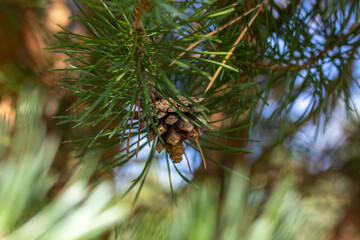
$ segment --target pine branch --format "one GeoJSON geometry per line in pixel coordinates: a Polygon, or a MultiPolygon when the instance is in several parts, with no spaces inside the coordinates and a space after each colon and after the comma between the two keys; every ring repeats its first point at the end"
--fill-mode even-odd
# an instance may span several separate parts
{"type": "MultiPolygon", "coordinates": [[[[296,0],[292,1],[287,8],[282,9],[270,0],[265,8],[263,2],[255,2],[222,4],[218,1],[206,2],[193,0],[164,2],[160,0],[124,1],[98,1],[92,0],[77,4],[82,14],[75,17],[87,30],[89,34],[84,36],[65,30],[56,36],[61,43],[52,49],[66,54],[71,65],[66,71],[79,74],[63,79],[61,86],[72,90],[79,100],[72,110],[74,114],[63,117],[62,122],[75,123],[76,128],[83,128],[85,133],[72,140],[77,143],[81,155],[88,151],[111,148],[119,148],[118,156],[104,162],[105,166],[121,165],[136,156],[147,143],[140,143],[141,138],[156,142],[150,155],[154,155],[153,151],[165,149],[176,163],[185,152],[182,143],[198,148],[190,139],[200,137],[203,128],[212,130],[206,131],[200,142],[204,161],[207,149],[235,153],[251,153],[248,149],[230,147],[209,143],[214,136],[226,138],[227,129],[235,129],[240,125],[253,126],[258,115],[258,121],[262,120],[258,105],[264,106],[276,89],[281,89],[276,100],[278,104],[271,118],[281,117],[283,123],[287,122],[285,117],[300,95],[309,92],[314,96],[309,107],[312,116],[317,120],[322,113],[329,113],[340,99],[344,99],[350,111],[351,100],[350,87],[352,80],[346,70],[353,59],[360,44],[357,38],[360,30],[356,24],[358,5],[343,0],[322,10],[318,2],[306,8],[296,0]],[[330,79],[323,68],[324,61],[331,63],[340,71],[337,79],[330,79]],[[352,11],[335,12],[344,4],[350,6],[352,11]],[[165,121],[169,116],[181,120],[176,124],[165,121]],[[348,46],[349,50],[337,52],[344,45],[348,46]],[[217,113],[221,118],[209,121],[217,113]],[[320,36],[323,42],[316,42],[320,36]],[[277,16],[275,11],[283,13],[277,16]],[[219,122],[220,127],[213,127],[219,122]],[[317,21],[320,15],[321,22],[317,21]]],[[[294,121],[302,125],[305,115],[294,121]]]]}
{"type": "MultiPolygon", "coordinates": [[[[235,47],[232,47],[226,56],[222,63],[223,64],[225,64],[233,53],[237,45],[238,45],[245,35],[248,29],[252,24],[262,9],[263,7],[263,5],[261,5],[249,23],[241,33],[233,45],[235,47]]],[[[223,68],[223,66],[219,66],[205,90],[205,94],[208,91],[213,84],[216,79],[223,68]]]]}

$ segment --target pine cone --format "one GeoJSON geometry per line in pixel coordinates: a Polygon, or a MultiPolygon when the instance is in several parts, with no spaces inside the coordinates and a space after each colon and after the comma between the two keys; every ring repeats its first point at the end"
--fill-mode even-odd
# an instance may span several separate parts
{"type": "MultiPolygon", "coordinates": [[[[154,101],[155,111],[159,120],[158,124],[156,127],[160,135],[164,142],[163,144],[158,138],[156,145],[156,151],[159,153],[166,149],[174,163],[178,163],[182,160],[182,156],[185,152],[185,149],[183,145],[183,142],[189,139],[190,140],[196,139],[201,136],[203,132],[201,128],[195,126],[189,121],[179,116],[176,111],[166,99],[161,98],[154,101]]],[[[185,97],[179,96],[179,100],[184,104],[182,105],[174,100],[170,98],[171,103],[180,111],[190,119],[194,121],[197,119],[186,110],[189,109],[194,113],[199,112],[197,108],[193,106],[191,102],[186,99],[185,97]],[[183,105],[187,107],[186,109],[183,105]]],[[[155,131],[151,128],[148,138],[149,142],[150,141],[154,140],[156,136],[155,131]]],[[[203,100],[203,98],[199,98],[191,97],[194,102],[199,102],[203,100]]]]}

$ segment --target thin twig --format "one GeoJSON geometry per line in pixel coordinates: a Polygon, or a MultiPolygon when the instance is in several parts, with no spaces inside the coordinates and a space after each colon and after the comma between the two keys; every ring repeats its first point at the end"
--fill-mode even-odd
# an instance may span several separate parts
{"type": "Polygon", "coordinates": [[[132,126],[134,118],[134,117],[136,110],[136,106],[135,104],[133,111],[131,120],[130,124],[128,137],[127,142],[127,162],[129,159],[129,152],[130,138],[132,126]]]}
{"type": "Polygon", "coordinates": [[[198,139],[195,139],[195,141],[199,149],[202,159],[204,166],[205,169],[207,169],[206,160],[203,153],[202,149],[198,141],[198,139]]]}
{"type": "Polygon", "coordinates": [[[186,159],[190,173],[192,174],[192,172],[189,161],[185,152],[184,151],[184,155],[186,159]]]}
{"type": "MultiPolygon", "coordinates": [[[[225,24],[211,32],[205,35],[207,37],[211,36],[231,25],[237,22],[243,18],[245,16],[246,16],[258,8],[261,7],[262,4],[258,4],[258,5],[246,12],[242,15],[231,21],[225,24]]],[[[194,48],[199,44],[205,40],[207,40],[204,38],[190,45],[185,51],[178,55],[178,57],[169,64],[169,68],[170,67],[181,57],[186,54],[186,51],[188,51],[194,48]]]]}
{"type": "MultiPolygon", "coordinates": [[[[245,35],[248,29],[252,24],[258,15],[261,10],[263,6],[263,4],[261,4],[254,16],[250,21],[249,23],[242,32],[233,45],[235,46],[230,49],[230,50],[223,61],[222,60],[222,64],[225,64],[230,57],[234,51],[236,47],[245,35]]],[[[212,78],[205,91],[205,93],[210,89],[217,77],[221,71],[223,67],[224,66],[219,66],[217,70],[212,78]]]]}
{"type": "Polygon", "coordinates": [[[138,139],[136,153],[136,159],[138,156],[139,149],[140,139],[140,133],[141,129],[140,118],[140,97],[139,95],[137,103],[138,117],[138,139]]]}

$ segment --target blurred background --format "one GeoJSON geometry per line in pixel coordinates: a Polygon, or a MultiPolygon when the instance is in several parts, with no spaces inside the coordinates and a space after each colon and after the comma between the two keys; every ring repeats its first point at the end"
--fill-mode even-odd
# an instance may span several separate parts
{"type": "MultiPolygon", "coordinates": [[[[166,239],[170,237],[176,239],[322,239],[342,240],[360,239],[360,120],[355,110],[360,110],[360,89],[353,82],[352,93],[355,108],[352,113],[346,113],[344,103],[337,102],[331,119],[320,118],[320,123],[315,124],[310,117],[300,125],[295,128],[290,124],[281,129],[276,119],[271,120],[265,128],[260,122],[250,137],[259,141],[250,143],[227,141],[229,145],[244,144],[256,153],[248,155],[231,155],[219,152],[210,153],[215,160],[242,174],[236,174],[211,164],[207,170],[200,168],[201,157],[195,152],[188,154],[194,173],[190,173],[185,160],[177,166],[180,172],[195,183],[190,184],[184,181],[175,169],[160,158],[151,170],[139,196],[135,190],[119,201],[129,211],[124,222],[115,222],[100,236],[73,239],[166,239]],[[134,197],[139,201],[131,209],[134,197]]],[[[69,19],[79,11],[71,0],[0,0],[0,118],[5,122],[10,133],[16,129],[16,114],[20,96],[36,90],[44,101],[40,122],[46,129],[46,134],[56,135],[60,142],[50,170],[58,178],[47,194],[47,201],[51,202],[63,189],[81,162],[76,155],[71,143],[64,142],[74,130],[70,124],[58,125],[54,116],[67,114],[66,109],[75,104],[76,100],[69,91],[58,85],[64,74],[75,74],[53,71],[53,69],[67,68],[66,55],[45,49],[58,43],[53,34],[65,28],[86,36],[86,30],[79,22],[69,19]]],[[[138,159],[121,168],[93,171],[90,182],[96,182],[100,179],[106,179],[112,184],[112,193],[115,197],[123,192],[138,175],[147,156],[145,149],[138,159]]],[[[312,97],[304,94],[297,99],[291,113],[295,118],[305,113],[312,97]]],[[[276,108],[276,88],[266,107],[258,119],[269,117],[276,108]]],[[[352,63],[351,73],[358,85],[360,78],[360,61],[355,59],[352,63]]],[[[237,134],[247,135],[245,131],[237,134]]],[[[1,141],[5,142],[3,134],[1,141]]]]}

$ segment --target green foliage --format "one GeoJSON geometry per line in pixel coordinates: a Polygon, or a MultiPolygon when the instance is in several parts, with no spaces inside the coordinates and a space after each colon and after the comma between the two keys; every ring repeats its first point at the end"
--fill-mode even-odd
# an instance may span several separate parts
{"type": "Polygon", "coordinates": [[[233,240],[256,240],[260,239],[267,240],[309,239],[311,240],[328,239],[330,232],[340,215],[334,210],[334,206],[319,202],[324,197],[321,195],[302,197],[297,188],[296,180],[289,177],[280,179],[275,185],[273,189],[265,189],[233,175],[224,188],[225,194],[219,194],[219,184],[209,178],[200,190],[191,189],[183,194],[177,208],[172,208],[162,205],[157,207],[156,203],[152,203],[153,208],[139,208],[137,214],[118,226],[115,239],[144,239],[151,239],[202,240],[214,239],[233,240]]]}
{"type": "Polygon", "coordinates": [[[307,97],[311,100],[304,114],[294,121],[299,124],[310,119],[314,119],[316,123],[320,123],[320,117],[324,116],[328,120],[340,100],[344,101],[347,112],[355,110],[355,106],[352,101],[351,84],[358,84],[352,73],[354,60],[358,59],[359,40],[358,36],[360,29],[358,18],[359,1],[342,1],[306,1],[302,4],[291,3],[285,10],[271,4],[271,9],[277,12],[277,19],[266,11],[265,20],[268,26],[263,34],[269,37],[266,42],[259,41],[259,49],[263,49],[263,57],[250,65],[253,70],[268,74],[268,78],[264,80],[263,89],[266,98],[271,97],[277,101],[278,105],[272,117],[281,116],[288,117],[296,99],[307,97]],[[274,91],[274,87],[278,87],[277,96],[270,96],[274,91]]]}
{"type": "MultiPolygon", "coordinates": [[[[219,139],[228,138],[232,131],[246,126],[250,131],[254,123],[262,119],[261,113],[268,100],[276,100],[276,108],[267,120],[278,117],[281,123],[286,123],[294,103],[304,95],[310,97],[311,101],[303,115],[293,121],[299,126],[312,118],[318,124],[321,116],[330,117],[332,110],[340,100],[344,100],[348,111],[353,110],[350,88],[354,80],[350,71],[358,49],[360,28],[357,14],[359,7],[358,1],[338,1],[328,4],[324,1],[307,1],[300,3],[294,0],[282,6],[278,1],[269,1],[266,5],[259,0],[246,4],[247,1],[199,1],[195,0],[177,1],[146,0],[140,1],[75,1],[81,13],[73,18],[82,24],[89,33],[85,36],[65,29],[56,36],[60,43],[51,49],[68,55],[69,69],[62,69],[69,72],[60,85],[71,90],[78,98],[78,103],[69,109],[75,113],[62,118],[61,123],[73,122],[75,127],[86,128],[88,132],[72,140],[77,143],[79,152],[83,155],[86,151],[105,149],[115,146],[121,149],[116,157],[104,162],[108,167],[126,163],[125,151],[130,150],[130,159],[136,155],[136,143],[125,147],[127,140],[140,134],[142,140],[150,130],[150,124],[157,133],[156,126],[158,122],[153,104],[154,91],[166,99],[172,98],[180,103],[178,96],[184,96],[199,109],[199,113],[190,112],[205,126],[212,132],[199,140],[203,148],[232,153],[251,153],[249,149],[230,147],[215,143],[219,139]],[[203,102],[195,103],[189,96],[205,97],[203,102]],[[211,130],[211,124],[219,123],[220,127],[211,130]],[[220,116],[211,122],[209,116],[220,116]],[[140,114],[136,114],[137,104],[140,108],[140,114]]],[[[234,140],[245,141],[251,140],[232,136],[234,140]]],[[[148,156],[153,156],[155,151],[153,147],[148,156]]],[[[146,141],[142,141],[140,149],[145,147],[146,141]]],[[[150,166],[152,158],[145,165],[150,166]]],[[[146,175],[146,167],[141,175],[146,175]]],[[[179,116],[187,117],[178,111],[179,116]]],[[[190,142],[188,146],[197,146],[190,142]]]]}
{"type": "Polygon", "coordinates": [[[229,184],[225,184],[225,194],[219,194],[219,185],[210,179],[199,189],[191,188],[179,195],[177,209],[168,198],[168,204],[158,191],[154,195],[161,199],[160,203],[155,201],[149,202],[149,206],[160,204],[159,208],[140,208],[131,216],[126,215],[124,208],[125,201],[116,204],[109,182],[103,182],[89,187],[88,179],[94,169],[91,159],[87,158],[84,165],[75,170],[70,180],[65,184],[65,188],[54,198],[48,193],[58,179],[51,169],[52,160],[57,151],[58,141],[56,137],[47,134],[40,118],[44,104],[36,90],[19,98],[17,108],[15,130],[11,133],[9,124],[3,120],[0,126],[0,202],[0,236],[6,239],[96,239],[103,232],[118,223],[118,225],[111,235],[112,239],[230,239],[280,239],[327,239],[340,214],[333,205],[341,204],[338,199],[329,198],[328,190],[334,191],[333,187],[325,184],[335,184],[333,180],[316,186],[305,196],[300,196],[295,178],[282,178],[270,189],[266,189],[254,181],[250,182],[233,174],[229,184]],[[125,221],[119,221],[126,217],[125,221]]]}
{"type": "Polygon", "coordinates": [[[91,172],[87,171],[84,175],[79,173],[84,170],[94,169],[93,167],[89,168],[90,160],[85,166],[79,167],[78,174],[74,174],[60,193],[54,199],[50,195],[50,191],[58,179],[57,175],[51,171],[51,165],[58,148],[59,141],[57,137],[46,134],[46,128],[41,122],[42,109],[44,105],[43,98],[39,97],[39,91],[33,91],[27,94],[23,93],[18,101],[14,132],[10,131],[10,127],[5,120],[1,120],[0,129],[0,216],[0,238],[12,240],[25,239],[29,240],[82,239],[93,239],[110,228],[125,216],[125,209],[114,201],[115,199],[109,182],[104,181],[91,187],[88,182],[91,172]]]}
{"type": "MultiPolygon", "coordinates": [[[[228,65],[221,64],[219,60],[212,60],[211,55],[221,56],[227,53],[214,51],[213,41],[219,41],[215,38],[206,37],[205,33],[225,16],[235,11],[233,5],[214,11],[210,11],[214,3],[208,2],[189,1],[165,3],[161,1],[153,1],[151,11],[144,13],[142,20],[143,29],[133,27],[134,17],[134,9],[137,5],[137,1],[101,1],[100,5],[93,1],[82,2],[91,10],[87,12],[82,11],[83,7],[79,5],[82,15],[74,18],[83,24],[92,36],[82,36],[66,30],[56,36],[61,42],[54,51],[67,53],[71,65],[68,71],[75,71],[80,73],[79,77],[66,77],[61,85],[72,90],[79,98],[79,102],[71,109],[77,113],[72,116],[66,116],[62,123],[72,122],[81,127],[95,126],[101,123],[103,127],[92,135],[78,140],[83,143],[80,147],[81,152],[89,147],[97,149],[125,142],[128,136],[126,133],[130,126],[131,114],[137,100],[141,98],[141,120],[135,113],[133,128],[137,129],[139,123],[146,122],[155,126],[158,120],[151,117],[154,111],[151,96],[151,89],[154,89],[166,99],[171,98],[178,100],[179,95],[187,97],[196,106],[202,110],[200,114],[208,120],[208,109],[212,109],[211,114],[218,112],[223,112],[224,101],[238,94],[241,90],[253,88],[253,84],[232,84],[233,91],[227,93],[225,88],[222,95],[219,91],[208,92],[209,96],[217,94],[211,97],[202,105],[195,102],[187,96],[200,96],[213,72],[219,64],[229,71],[237,73],[240,71],[228,65]],[[199,46],[200,50],[189,51],[193,54],[176,60],[173,67],[168,66],[189,45],[200,40],[207,40],[205,44],[199,46]],[[194,30],[194,22],[202,23],[210,19],[211,23],[200,25],[194,30]],[[200,57],[192,56],[200,53],[200,57]]],[[[237,110],[232,112],[231,118],[241,115],[246,108],[244,103],[240,103],[237,110]]],[[[236,102],[228,101],[225,108],[229,109],[236,102]]],[[[146,129],[140,132],[144,133],[149,131],[148,124],[146,129]]],[[[131,136],[139,134],[133,130],[131,136]]],[[[134,155],[135,148],[129,155],[134,155]]],[[[181,116],[185,117],[182,113],[178,112],[181,116]]],[[[203,124],[208,124],[200,119],[203,124]]]]}

